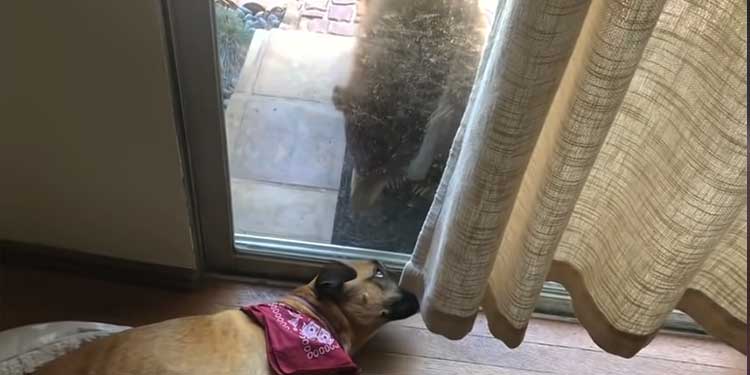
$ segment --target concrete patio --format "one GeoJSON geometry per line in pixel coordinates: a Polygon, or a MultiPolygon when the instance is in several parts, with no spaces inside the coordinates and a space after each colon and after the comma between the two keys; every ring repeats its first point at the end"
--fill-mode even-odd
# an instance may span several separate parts
{"type": "MultiPolygon", "coordinates": [[[[409,253],[428,208],[401,208],[404,204],[398,201],[382,201],[368,219],[351,218],[348,199],[350,178],[351,160],[347,155],[343,115],[334,108],[331,98],[334,86],[345,85],[349,75],[356,40],[354,36],[366,10],[363,0],[263,0],[267,10],[286,1],[286,14],[279,29],[255,31],[234,92],[230,98],[225,113],[235,232],[305,241],[377,248],[409,253]]],[[[478,0],[488,20],[492,20],[497,0],[478,0]]],[[[245,0],[232,0],[241,5],[245,0]]]]}
{"type": "Polygon", "coordinates": [[[233,204],[235,232],[325,243],[331,242],[346,144],[343,115],[332,106],[331,97],[334,85],[344,84],[348,76],[354,38],[305,31],[276,29],[269,31],[259,30],[255,32],[236,90],[230,100],[226,113],[226,126],[233,204]]]}

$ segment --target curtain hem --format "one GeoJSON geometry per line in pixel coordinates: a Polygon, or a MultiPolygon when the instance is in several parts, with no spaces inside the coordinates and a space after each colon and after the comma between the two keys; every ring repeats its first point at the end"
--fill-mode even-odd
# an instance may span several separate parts
{"type": "Polygon", "coordinates": [[[477,313],[469,316],[462,316],[448,313],[438,309],[427,297],[425,299],[424,274],[409,261],[403,271],[400,283],[401,287],[415,294],[420,302],[420,313],[427,328],[432,332],[443,336],[452,340],[458,340],[466,336],[472,329],[474,325],[477,313]]]}
{"type": "MultiPolygon", "coordinates": [[[[659,331],[653,332],[647,335],[636,335],[621,331],[614,327],[597,307],[592,297],[586,289],[583,278],[578,270],[571,265],[564,262],[554,261],[547,280],[558,282],[566,288],[571,296],[576,316],[598,346],[608,352],[628,358],[633,356],[650,342],[659,331]]],[[[702,293],[693,289],[688,289],[676,307],[683,311],[695,320],[711,335],[723,341],[747,356],[747,324],[743,323],[702,293]]]]}
{"type": "MultiPolygon", "coordinates": [[[[633,357],[654,338],[658,330],[647,335],[637,335],[621,331],[614,327],[597,307],[592,297],[586,289],[580,272],[567,262],[553,261],[547,280],[561,283],[570,294],[576,317],[596,344],[606,352],[627,358],[633,357]]],[[[691,317],[711,335],[723,341],[743,354],[747,355],[748,326],[739,320],[700,291],[695,289],[688,289],[676,307],[691,317]]],[[[424,274],[411,263],[407,263],[403,273],[401,283],[402,287],[414,293],[421,302],[420,311],[426,326],[432,332],[456,341],[466,336],[472,330],[476,315],[461,316],[444,312],[435,307],[433,303],[424,297],[424,274]]],[[[515,327],[497,308],[497,303],[491,291],[486,291],[482,306],[490,332],[510,348],[516,348],[522,343],[527,326],[515,327]]]]}
{"type": "MultiPolygon", "coordinates": [[[[626,358],[633,357],[654,338],[658,331],[645,335],[637,335],[621,331],[614,327],[597,307],[592,297],[586,289],[581,275],[577,269],[565,262],[554,261],[549,272],[547,279],[562,284],[571,296],[576,317],[596,344],[605,351],[626,358]]],[[[747,324],[742,322],[698,290],[688,289],[676,307],[683,311],[694,319],[711,335],[723,341],[747,356],[747,324]]],[[[521,344],[527,327],[517,328],[499,312],[493,293],[487,292],[485,298],[483,309],[487,317],[489,331],[509,347],[514,348],[521,344]]]]}
{"type": "Polygon", "coordinates": [[[520,328],[515,327],[505,316],[500,313],[496,306],[498,305],[491,290],[486,290],[482,307],[487,319],[488,328],[492,335],[501,341],[510,348],[517,348],[523,341],[528,324],[526,323],[520,328]]]}
{"type": "Polygon", "coordinates": [[[711,335],[720,339],[740,352],[747,355],[748,343],[748,325],[735,317],[711,299],[701,291],[696,289],[688,289],[676,307],[691,317],[703,327],[705,331],[711,335]]]}

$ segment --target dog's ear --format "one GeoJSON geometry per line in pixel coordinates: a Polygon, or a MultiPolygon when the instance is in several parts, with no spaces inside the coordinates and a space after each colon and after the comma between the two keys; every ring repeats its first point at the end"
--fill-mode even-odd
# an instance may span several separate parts
{"type": "Polygon", "coordinates": [[[314,286],[318,298],[330,298],[334,299],[338,297],[342,294],[344,283],[351,280],[355,279],[357,275],[356,270],[343,263],[336,262],[326,265],[320,272],[316,278],[314,286]]]}

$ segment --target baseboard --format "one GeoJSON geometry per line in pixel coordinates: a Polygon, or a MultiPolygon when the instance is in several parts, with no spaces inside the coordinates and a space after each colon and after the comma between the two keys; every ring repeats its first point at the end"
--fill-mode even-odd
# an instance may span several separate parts
{"type": "Polygon", "coordinates": [[[101,279],[180,289],[193,289],[199,284],[201,274],[198,270],[148,263],[92,254],[79,251],[49,246],[0,240],[0,265],[41,268],[82,274],[101,279]]]}

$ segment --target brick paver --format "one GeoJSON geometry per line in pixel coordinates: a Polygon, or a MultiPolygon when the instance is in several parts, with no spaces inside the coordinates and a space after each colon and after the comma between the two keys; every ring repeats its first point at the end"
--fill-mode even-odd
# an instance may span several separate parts
{"type": "Polygon", "coordinates": [[[287,14],[295,14],[295,16],[285,21],[287,29],[294,29],[319,33],[353,37],[357,32],[358,24],[365,11],[364,1],[360,0],[289,0],[287,7],[287,14]]]}

